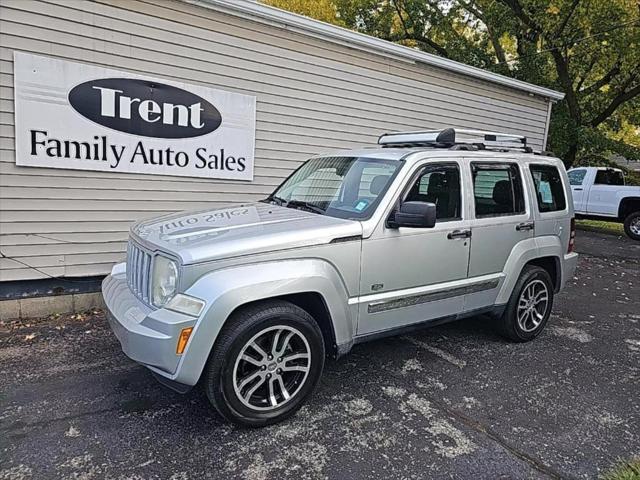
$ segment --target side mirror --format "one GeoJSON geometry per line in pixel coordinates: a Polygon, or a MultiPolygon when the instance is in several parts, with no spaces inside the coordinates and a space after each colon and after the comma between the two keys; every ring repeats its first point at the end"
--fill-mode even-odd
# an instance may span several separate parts
{"type": "Polygon", "coordinates": [[[394,219],[393,223],[395,227],[423,228],[433,228],[436,223],[436,205],[432,203],[417,201],[409,201],[401,204],[399,209],[395,213],[394,219]]]}

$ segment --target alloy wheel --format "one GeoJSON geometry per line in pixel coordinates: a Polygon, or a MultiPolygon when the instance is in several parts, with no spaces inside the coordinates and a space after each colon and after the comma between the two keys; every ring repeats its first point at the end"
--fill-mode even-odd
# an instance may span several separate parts
{"type": "Polygon", "coordinates": [[[528,283],[523,289],[518,302],[517,319],[519,327],[525,332],[529,333],[535,330],[541,323],[544,319],[549,305],[549,291],[545,282],[536,279],[528,283]]]}
{"type": "Polygon", "coordinates": [[[300,331],[290,326],[280,325],[264,329],[255,335],[244,345],[236,359],[233,371],[233,383],[235,394],[240,402],[251,409],[263,411],[273,410],[280,407],[294,398],[304,384],[310,371],[311,361],[311,352],[308,341],[300,331]]]}

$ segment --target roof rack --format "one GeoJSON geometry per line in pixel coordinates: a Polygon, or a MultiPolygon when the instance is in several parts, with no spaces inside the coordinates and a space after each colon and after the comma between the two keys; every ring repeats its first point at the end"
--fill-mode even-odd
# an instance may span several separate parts
{"type": "Polygon", "coordinates": [[[527,146],[527,140],[525,136],[470,130],[449,128],[442,130],[433,130],[387,133],[381,135],[377,143],[383,147],[423,147],[464,149],[509,151],[514,150],[527,153],[532,153],[532,148],[527,146]]]}

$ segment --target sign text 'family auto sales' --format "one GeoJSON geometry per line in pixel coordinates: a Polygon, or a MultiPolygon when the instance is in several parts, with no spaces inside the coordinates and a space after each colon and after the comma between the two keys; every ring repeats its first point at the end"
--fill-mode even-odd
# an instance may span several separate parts
{"type": "Polygon", "coordinates": [[[109,69],[16,52],[14,56],[15,84],[16,165],[27,166],[248,180],[252,180],[255,138],[255,97],[198,86],[153,79],[109,69]]]}

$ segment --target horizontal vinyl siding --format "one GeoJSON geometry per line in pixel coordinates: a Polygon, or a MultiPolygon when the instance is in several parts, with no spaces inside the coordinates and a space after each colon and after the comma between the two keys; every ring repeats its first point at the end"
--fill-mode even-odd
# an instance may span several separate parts
{"type": "Polygon", "coordinates": [[[81,276],[108,273],[110,266],[124,256],[128,228],[133,221],[174,211],[205,208],[262,199],[310,155],[374,143],[383,131],[448,127],[506,131],[526,135],[535,148],[542,147],[548,102],[521,92],[437,69],[350,48],[174,0],[135,1],[131,0],[65,1],[2,0],[0,24],[0,245],[7,258],[0,259],[0,280],[42,278],[43,274],[23,266],[22,261],[52,276],[81,276]],[[13,116],[13,50],[91,64],[257,96],[255,177],[252,183],[148,175],[15,167],[13,116]]]}

